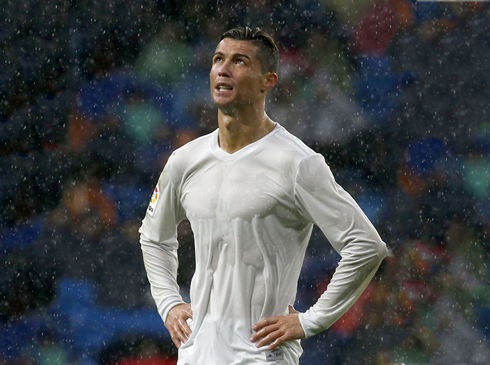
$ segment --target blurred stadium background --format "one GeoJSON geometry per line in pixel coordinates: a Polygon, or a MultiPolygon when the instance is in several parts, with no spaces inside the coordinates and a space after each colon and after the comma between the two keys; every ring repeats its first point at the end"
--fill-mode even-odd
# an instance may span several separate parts
{"type": "MultiPolygon", "coordinates": [[[[198,0],[50,0],[2,0],[0,7],[0,220],[0,365],[100,364],[176,364],[176,354],[151,299],[141,257],[137,232],[154,186],[170,152],[190,140],[216,128],[216,111],[210,99],[208,78],[211,56],[222,32],[238,25],[258,26],[276,36],[281,46],[280,82],[268,98],[268,114],[325,157],[340,184],[355,197],[393,251],[359,301],[333,328],[303,343],[305,351],[301,364],[489,363],[490,305],[489,263],[490,201],[490,7],[484,2],[417,2],[413,0],[282,0],[238,0],[234,2],[198,0]]],[[[295,307],[306,310],[327,286],[338,259],[321,233],[315,230],[307,254],[295,307]]],[[[186,297],[194,263],[192,232],[185,221],[178,229],[181,243],[179,282],[186,297]]]]}

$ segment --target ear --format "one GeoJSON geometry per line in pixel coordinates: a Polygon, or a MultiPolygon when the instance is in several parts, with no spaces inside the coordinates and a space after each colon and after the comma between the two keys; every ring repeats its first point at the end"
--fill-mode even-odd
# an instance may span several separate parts
{"type": "Polygon", "coordinates": [[[266,93],[275,86],[278,80],[278,77],[276,73],[269,72],[263,75],[263,86],[261,91],[266,93]]]}

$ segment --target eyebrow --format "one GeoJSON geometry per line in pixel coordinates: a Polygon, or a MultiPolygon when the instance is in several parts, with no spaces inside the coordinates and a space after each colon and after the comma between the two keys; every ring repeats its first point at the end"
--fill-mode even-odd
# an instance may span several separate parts
{"type": "MultiPolygon", "coordinates": [[[[235,53],[231,56],[236,57],[244,57],[250,60],[251,62],[251,58],[247,55],[245,54],[235,53]]],[[[225,54],[219,51],[214,53],[213,57],[217,55],[225,56],[223,55],[225,54]]]]}

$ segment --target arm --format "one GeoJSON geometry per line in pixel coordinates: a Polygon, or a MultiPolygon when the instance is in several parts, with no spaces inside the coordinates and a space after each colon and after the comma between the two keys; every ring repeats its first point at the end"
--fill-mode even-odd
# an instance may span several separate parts
{"type": "Polygon", "coordinates": [[[320,155],[312,155],[303,160],[298,169],[295,187],[295,198],[299,211],[306,220],[319,226],[335,249],[341,254],[342,258],[327,289],[314,306],[304,313],[299,313],[290,307],[289,314],[265,319],[256,324],[252,329],[257,332],[250,339],[259,347],[269,344],[269,351],[286,341],[310,337],[328,328],[346,312],[360,296],[369,283],[387,252],[386,246],[371,223],[351,196],[336,183],[328,166],[320,155]]]}
{"type": "Polygon", "coordinates": [[[344,314],[356,301],[370,282],[387,253],[386,245],[382,240],[374,227],[351,196],[341,187],[336,183],[330,170],[320,155],[314,155],[303,160],[299,167],[296,183],[296,197],[298,206],[303,216],[308,220],[318,225],[332,245],[341,256],[341,260],[326,291],[322,294],[317,303],[304,313],[299,313],[299,318],[306,337],[310,337],[328,328],[344,314]]]}
{"type": "Polygon", "coordinates": [[[145,266],[153,297],[157,306],[158,311],[175,344],[178,348],[181,342],[185,342],[191,332],[185,321],[193,316],[189,304],[185,304],[181,297],[176,279],[177,275],[178,261],[177,251],[178,247],[177,234],[177,226],[185,216],[178,197],[178,193],[171,179],[171,158],[167,164],[159,179],[140,230],[140,242],[145,266]]]}

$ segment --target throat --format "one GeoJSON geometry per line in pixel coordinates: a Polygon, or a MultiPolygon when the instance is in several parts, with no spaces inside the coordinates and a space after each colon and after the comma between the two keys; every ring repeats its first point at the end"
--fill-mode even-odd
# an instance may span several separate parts
{"type": "Polygon", "coordinates": [[[242,123],[233,123],[233,121],[223,121],[219,126],[218,142],[221,149],[230,154],[237,152],[248,145],[259,140],[268,134],[274,129],[276,124],[265,114],[265,118],[257,123],[248,124],[242,123]]]}

